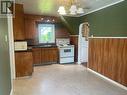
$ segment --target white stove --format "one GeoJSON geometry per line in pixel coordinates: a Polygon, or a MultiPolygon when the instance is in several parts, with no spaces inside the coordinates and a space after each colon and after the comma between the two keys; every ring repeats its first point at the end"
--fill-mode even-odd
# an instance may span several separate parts
{"type": "Polygon", "coordinates": [[[67,63],[65,64],[70,63],[74,63],[74,45],[70,45],[70,39],[58,39],[56,40],[57,44],[57,45],[59,49],[59,60],[60,64],[62,64],[67,63]]]}

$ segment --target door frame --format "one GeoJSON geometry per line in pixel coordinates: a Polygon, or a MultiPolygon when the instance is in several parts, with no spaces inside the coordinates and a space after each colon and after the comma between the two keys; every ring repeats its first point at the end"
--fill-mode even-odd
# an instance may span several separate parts
{"type": "Polygon", "coordinates": [[[14,47],[14,43],[13,30],[13,16],[9,15],[8,17],[7,15],[8,23],[8,34],[9,46],[10,60],[11,76],[12,81],[16,78],[15,73],[15,60],[14,47]]]}
{"type": "MultiPolygon", "coordinates": [[[[78,44],[78,63],[79,65],[82,64],[81,59],[80,61],[81,57],[81,51],[82,49],[81,48],[82,44],[80,42],[82,35],[82,29],[83,25],[89,23],[87,22],[83,22],[85,23],[81,23],[79,26],[79,31],[78,44]]],[[[88,48],[89,48],[89,47],[88,46],[88,48]]]]}

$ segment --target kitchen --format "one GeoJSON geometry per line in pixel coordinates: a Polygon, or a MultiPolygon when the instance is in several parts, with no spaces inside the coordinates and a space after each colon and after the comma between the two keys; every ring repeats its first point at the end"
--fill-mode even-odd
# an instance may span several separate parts
{"type": "MultiPolygon", "coordinates": [[[[0,95],[66,95],[108,95],[127,95],[127,75],[126,77],[127,69],[127,59],[126,61],[127,53],[127,19],[126,21],[127,13],[125,10],[127,9],[127,0],[30,0],[16,0],[15,3],[8,1],[0,1],[1,8],[6,5],[6,7],[8,6],[13,14],[14,15],[10,14],[6,17],[2,18],[0,13],[0,31],[1,33],[0,38],[2,42],[0,45],[0,75],[1,73],[0,80],[0,95]],[[11,3],[13,5],[10,7],[11,3]]],[[[1,14],[8,10],[1,9],[1,14]]]]}
{"type": "Polygon", "coordinates": [[[70,31],[66,25],[65,27],[65,25],[59,17],[47,16],[34,15],[28,14],[24,14],[23,5],[21,4],[16,4],[15,7],[16,11],[15,12],[15,17],[13,20],[13,26],[15,46],[15,61],[16,73],[16,77],[21,77],[28,76],[32,75],[33,70],[33,66],[40,66],[52,64],[63,64],[71,63],[75,64],[76,62],[76,55],[77,50],[73,48],[77,47],[76,46],[76,44],[71,43],[71,36],[69,32],[70,31]]]}

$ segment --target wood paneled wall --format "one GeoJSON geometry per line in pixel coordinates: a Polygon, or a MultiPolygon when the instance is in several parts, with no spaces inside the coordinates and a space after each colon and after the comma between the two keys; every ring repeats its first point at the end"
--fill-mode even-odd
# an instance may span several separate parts
{"type": "Polygon", "coordinates": [[[92,38],[94,39],[89,39],[89,65],[88,67],[93,70],[113,80],[125,86],[127,86],[127,74],[126,76],[127,72],[127,39],[118,39],[108,38],[110,39],[104,38],[105,39],[99,38],[92,38]]]}
{"type": "Polygon", "coordinates": [[[55,24],[55,37],[58,38],[69,38],[70,34],[70,32],[68,28],[63,24],[59,17],[49,16],[34,15],[30,14],[26,14],[24,15],[25,29],[25,40],[29,41],[28,42],[28,45],[38,45],[38,31],[37,24],[39,23],[51,23],[55,24]],[[47,21],[47,20],[51,20],[48,22],[47,21]]]}
{"type": "Polygon", "coordinates": [[[62,28],[60,29],[56,29],[55,36],[56,34],[56,38],[69,38],[70,34],[68,30],[66,28],[62,28]]]}
{"type": "Polygon", "coordinates": [[[74,60],[76,63],[78,60],[78,35],[73,35],[71,36],[70,37],[70,44],[74,45],[75,47],[75,52],[74,57],[75,55],[74,60]]]}

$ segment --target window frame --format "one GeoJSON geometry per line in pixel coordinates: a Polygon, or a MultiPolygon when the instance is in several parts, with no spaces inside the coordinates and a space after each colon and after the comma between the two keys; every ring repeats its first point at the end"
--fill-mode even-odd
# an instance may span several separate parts
{"type": "Polygon", "coordinates": [[[37,25],[37,40],[39,45],[55,45],[56,43],[56,25],[53,23],[42,23],[38,22],[37,25]],[[52,43],[40,43],[39,40],[39,25],[42,24],[48,24],[46,25],[50,24],[48,25],[54,25],[54,42],[52,43]]]}

